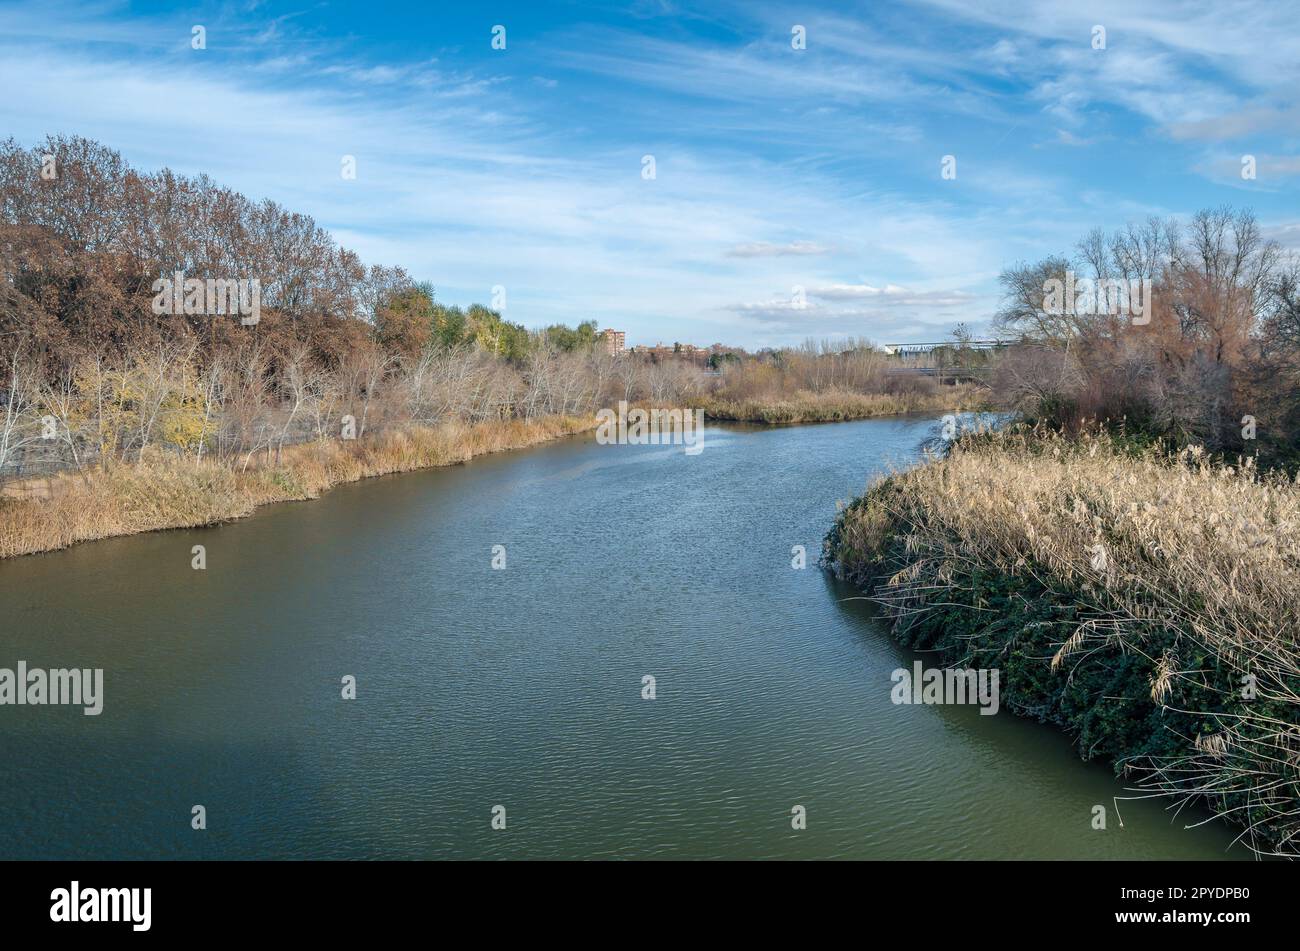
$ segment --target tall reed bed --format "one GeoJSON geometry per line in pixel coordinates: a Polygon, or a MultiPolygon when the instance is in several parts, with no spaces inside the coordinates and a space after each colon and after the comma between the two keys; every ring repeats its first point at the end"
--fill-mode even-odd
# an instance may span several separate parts
{"type": "Polygon", "coordinates": [[[81,541],[162,529],[208,525],[246,516],[265,503],[315,498],[332,486],[373,476],[462,463],[482,454],[520,448],[595,428],[595,418],[552,416],[533,419],[402,427],[356,441],[328,440],[286,447],[277,463],[260,455],[247,468],[209,461],[197,462],[159,453],[145,456],[139,464],[114,463],[105,469],[63,474],[24,486],[8,487],[8,497],[0,498],[0,558],[63,548],[81,541]]]}
{"type": "Polygon", "coordinates": [[[910,413],[930,413],[976,409],[983,404],[984,389],[970,385],[936,387],[933,391],[909,391],[898,393],[865,393],[836,389],[817,392],[800,391],[790,395],[738,399],[710,398],[699,402],[708,418],[776,424],[844,421],[910,413]]]}
{"type": "Polygon", "coordinates": [[[1261,474],[1247,460],[1237,465],[1212,461],[1194,447],[1173,455],[1156,448],[1134,449],[1102,434],[1073,439],[1024,429],[970,436],[956,442],[944,457],[886,478],[842,511],[826,542],[826,560],[839,574],[867,588],[903,644],[939,651],[947,663],[1001,668],[1005,707],[1068,727],[1084,757],[1107,757],[1132,781],[1135,796],[1168,796],[1175,807],[1198,799],[1242,826],[1242,838],[1261,853],[1300,853],[1300,486],[1279,474],[1261,474]]]}

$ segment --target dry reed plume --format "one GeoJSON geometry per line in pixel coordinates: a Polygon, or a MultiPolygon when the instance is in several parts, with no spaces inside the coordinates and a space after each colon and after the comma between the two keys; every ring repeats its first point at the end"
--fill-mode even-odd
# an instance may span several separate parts
{"type": "Polygon", "coordinates": [[[315,498],[334,485],[374,476],[461,463],[481,454],[520,448],[595,428],[595,418],[552,416],[533,419],[471,423],[453,422],[432,426],[411,425],[355,441],[326,440],[284,448],[278,466],[261,454],[247,469],[211,461],[196,462],[161,453],[146,455],[140,465],[115,462],[104,469],[62,474],[24,486],[9,487],[9,498],[0,498],[0,558],[64,548],[77,542],[162,529],[207,525],[246,516],[262,505],[274,502],[315,498]]]}
{"type": "Polygon", "coordinates": [[[932,391],[911,391],[899,393],[864,393],[836,389],[818,392],[801,391],[788,396],[779,396],[735,399],[714,398],[700,402],[708,418],[776,424],[844,421],[910,413],[932,413],[973,409],[982,405],[984,391],[979,387],[964,385],[938,387],[932,391]]]}
{"type": "Polygon", "coordinates": [[[1300,853],[1300,527],[1300,485],[1280,475],[1263,475],[1250,464],[1217,464],[1193,447],[1173,456],[1154,449],[1128,451],[1108,437],[1093,435],[1074,440],[1043,432],[983,433],[958,441],[944,458],[889,477],[844,511],[827,542],[827,557],[843,575],[869,588],[899,633],[939,613],[950,630],[964,623],[955,653],[1023,661],[1023,675],[1007,689],[1013,708],[1061,723],[1109,752],[1145,795],[1173,796],[1179,804],[1198,797],[1244,826],[1243,836],[1258,852],[1300,853]],[[990,592],[1011,593],[994,605],[990,592]]]}

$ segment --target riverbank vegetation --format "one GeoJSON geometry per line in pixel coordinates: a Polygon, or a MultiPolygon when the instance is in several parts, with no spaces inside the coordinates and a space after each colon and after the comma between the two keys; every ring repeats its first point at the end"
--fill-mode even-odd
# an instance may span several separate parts
{"type": "Polygon", "coordinates": [[[611,352],[592,321],[530,329],[485,305],[449,306],[400,268],[364,264],[309,217],[240,194],[206,178],[132,169],[115,151],[82,137],[51,137],[33,149],[0,141],[0,555],[37,551],[116,533],[206,523],[244,514],[268,500],[307,497],[340,480],[470,457],[481,438],[500,448],[585,428],[598,409],[626,402],[650,406],[700,407],[718,418],[790,422],[851,418],[958,405],[967,395],[923,379],[891,380],[878,350],[862,340],[745,355],[729,349],[713,371],[693,360],[611,352]],[[171,281],[178,291],[159,294],[159,281],[171,281]]]}
{"type": "Polygon", "coordinates": [[[915,649],[937,651],[947,666],[1000,668],[1004,707],[1070,729],[1081,756],[1112,761],[1142,794],[1166,794],[1178,803],[1197,797],[1243,825],[1246,842],[1262,851],[1299,853],[1300,705],[1300,485],[1284,475],[1213,461],[1197,447],[1170,452],[1096,432],[1071,438],[1050,431],[1017,429],[962,438],[942,459],[890,477],[841,512],[827,540],[826,555],[839,574],[870,591],[900,642],[915,649]]]}
{"type": "Polygon", "coordinates": [[[843,421],[909,413],[944,413],[984,408],[988,401],[987,388],[975,383],[941,384],[935,378],[906,370],[870,341],[850,339],[833,341],[809,341],[798,347],[720,362],[718,378],[710,381],[704,395],[697,402],[708,418],[775,424],[843,421]]]}
{"type": "Polygon", "coordinates": [[[0,500],[0,558],[62,548],[83,541],[168,528],[205,526],[240,518],[268,503],[316,498],[332,486],[375,476],[462,463],[480,455],[525,447],[595,428],[595,418],[552,415],[536,419],[463,423],[454,421],[431,427],[416,425],[381,432],[358,441],[322,440],[288,447],[277,455],[256,454],[248,465],[230,466],[210,457],[183,464],[159,451],[148,451],[137,464],[109,466],[76,473],[62,473],[13,487],[11,497],[0,500]]]}
{"type": "Polygon", "coordinates": [[[528,330],[486,306],[448,307],[398,267],[365,266],[310,218],[220,187],[206,178],[133,171],[114,151],[82,138],[52,138],[31,150],[0,142],[0,503],[0,556],[47,550],[87,539],[161,528],[201,525],[239,517],[268,502],[312,497],[341,481],[459,461],[595,427],[594,410],[614,397],[679,403],[699,392],[699,374],[687,367],[621,362],[594,345],[595,323],[528,330]],[[259,311],[252,315],[203,306],[159,307],[155,282],[179,273],[186,279],[259,282],[259,311]]]}
{"type": "Polygon", "coordinates": [[[1300,259],[1267,239],[1250,211],[1223,208],[1199,211],[1185,224],[1156,218],[1109,235],[1097,229],[1078,243],[1073,253],[1007,269],[1000,277],[1006,296],[994,324],[1012,344],[998,361],[992,380],[994,397],[1002,407],[1071,432],[1095,422],[1225,455],[1248,454],[1265,466],[1300,464],[1300,259]],[[1149,283],[1142,316],[1104,305],[1083,287],[1085,282],[1149,283]],[[1064,306],[1048,306],[1046,287],[1052,281],[1082,290],[1064,306]]]}
{"type": "Polygon", "coordinates": [[[874,417],[915,413],[937,414],[979,409],[987,403],[986,389],[968,384],[950,386],[909,389],[884,393],[861,393],[850,390],[798,391],[788,396],[774,395],[758,398],[742,399],[712,396],[698,402],[709,419],[780,424],[847,421],[874,417]]]}
{"type": "Polygon", "coordinates": [[[1300,326],[1295,263],[1262,238],[1250,215],[1222,210],[1197,214],[1187,232],[1157,221],[1108,238],[1096,233],[1080,245],[1080,263],[1059,258],[1004,274],[1008,300],[999,322],[1020,339],[997,363],[992,393],[1021,420],[1002,432],[968,433],[948,442],[927,464],[886,477],[841,512],[824,546],[827,565],[868,592],[902,644],[938,653],[944,664],[1001,669],[1004,707],[1067,728],[1082,757],[1111,760],[1140,796],[1168,796],[1174,808],[1196,799],[1242,827],[1241,840],[1261,853],[1300,854],[1300,487],[1294,472],[1300,434],[1300,326]],[[1054,314],[1043,309],[1043,282],[1092,260],[1098,273],[1153,280],[1148,323],[1135,325],[1117,314],[1054,314]]]}

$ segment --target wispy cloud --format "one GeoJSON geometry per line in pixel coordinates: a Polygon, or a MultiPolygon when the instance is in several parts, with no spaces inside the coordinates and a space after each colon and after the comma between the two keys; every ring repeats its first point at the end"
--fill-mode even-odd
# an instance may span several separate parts
{"type": "Polygon", "coordinates": [[[824,255],[830,252],[829,248],[811,241],[794,241],[784,244],[776,244],[760,241],[738,245],[730,249],[726,254],[731,257],[744,258],[773,257],[811,255],[824,255]]]}
{"type": "Polygon", "coordinates": [[[1296,227],[1294,165],[1296,28],[1265,4],[1246,3],[1230,27],[1198,5],[1171,3],[1141,17],[1119,2],[1101,2],[1094,21],[1107,25],[1107,49],[1092,50],[1087,24],[1046,4],[997,2],[981,11],[943,2],[893,8],[800,11],[722,0],[705,8],[655,2],[626,15],[601,8],[505,8],[488,20],[511,24],[509,50],[494,53],[483,18],[411,10],[400,43],[361,6],[319,7],[277,16],[254,4],[219,8],[208,20],[208,50],[189,49],[191,13],[144,14],[125,5],[57,6],[0,2],[0,127],[30,144],[47,132],[82,133],[119,149],[137,165],[198,173],[311,214],[368,260],[405,265],[451,302],[484,301],[497,283],[508,287],[508,317],[534,325],[591,318],[626,329],[633,339],[778,344],[821,333],[906,338],[907,329],[931,336],[960,321],[978,326],[997,307],[997,270],[1016,261],[1066,250],[1089,227],[1219,203],[1226,185],[1281,235],[1296,227]],[[1261,182],[1246,186],[1208,145],[1237,140],[1260,157],[1261,182]],[[1133,172],[1150,164],[1163,170],[1158,189],[1133,172]],[[791,24],[806,26],[807,49],[791,48],[791,24]],[[956,155],[957,179],[941,178],[940,158],[956,155]],[[338,174],[345,154],[358,161],[355,182],[338,174]],[[641,175],[646,153],[655,156],[655,177],[641,175]],[[804,307],[792,307],[795,286],[805,289],[804,307]],[[1249,40],[1268,36],[1252,58],[1249,40]]]}

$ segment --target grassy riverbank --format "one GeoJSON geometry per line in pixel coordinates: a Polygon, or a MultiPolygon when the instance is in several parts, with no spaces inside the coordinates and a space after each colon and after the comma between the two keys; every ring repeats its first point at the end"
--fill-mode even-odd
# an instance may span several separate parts
{"type": "MultiPolygon", "coordinates": [[[[264,504],[315,498],[334,485],[380,475],[457,464],[487,453],[521,448],[596,428],[595,417],[548,416],[535,419],[476,423],[451,422],[433,427],[408,425],[357,441],[330,440],[286,447],[275,464],[263,453],[254,454],[249,465],[195,461],[164,452],[150,453],[139,463],[112,462],[108,467],[9,484],[0,488],[0,558],[60,549],[84,541],[164,529],[210,525],[247,516],[264,504]]],[[[851,394],[800,394],[795,400],[770,403],[706,405],[706,418],[726,421],[749,420],[776,423],[829,422],[924,411],[955,410],[973,404],[964,388],[936,403],[914,397],[880,397],[851,394]]]]}
{"type": "MultiPolygon", "coordinates": [[[[841,512],[826,542],[826,560],[842,576],[862,586],[878,601],[899,642],[916,649],[936,651],[943,665],[1000,668],[1003,707],[1066,727],[1084,758],[1105,757],[1134,786],[1179,800],[1196,797],[1241,826],[1246,842],[1265,852],[1300,853],[1300,599],[1300,485],[1283,477],[1210,462],[1194,449],[1172,456],[1095,436],[1073,440],[1022,431],[966,437],[944,458],[885,479],[841,512]]],[[[1088,822],[1091,804],[1081,804],[1080,822],[1088,822]]]]}
{"type": "Polygon", "coordinates": [[[786,396],[743,399],[709,398],[698,403],[709,419],[777,424],[846,421],[912,413],[939,413],[964,411],[982,408],[985,390],[968,385],[937,387],[933,392],[915,391],[895,394],[885,393],[865,394],[846,390],[802,391],[786,396]]]}
{"type": "Polygon", "coordinates": [[[7,488],[8,497],[0,499],[0,558],[64,548],[77,542],[162,529],[209,525],[244,517],[267,503],[315,498],[334,485],[380,475],[462,463],[482,454],[521,448],[595,428],[595,418],[553,417],[471,424],[454,422],[432,427],[411,426],[356,441],[334,440],[286,447],[278,465],[255,461],[246,468],[160,455],[146,458],[140,465],[114,464],[107,469],[67,474],[7,488]]]}

